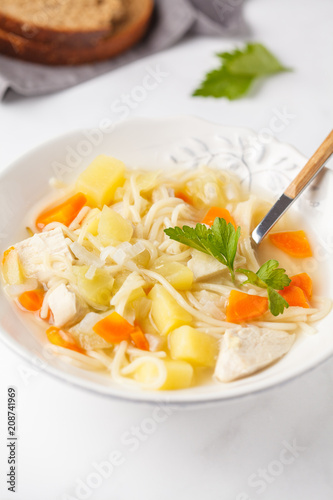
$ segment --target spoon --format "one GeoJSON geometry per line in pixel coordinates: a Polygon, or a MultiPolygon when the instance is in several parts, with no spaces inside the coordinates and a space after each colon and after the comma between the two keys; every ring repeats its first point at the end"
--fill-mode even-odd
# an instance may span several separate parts
{"type": "Polygon", "coordinates": [[[252,232],[252,241],[255,245],[259,245],[262,240],[286,211],[294,202],[312,181],[323,168],[325,163],[333,153],[333,129],[316,151],[311,157],[303,168],[289,185],[267,214],[252,232]]]}

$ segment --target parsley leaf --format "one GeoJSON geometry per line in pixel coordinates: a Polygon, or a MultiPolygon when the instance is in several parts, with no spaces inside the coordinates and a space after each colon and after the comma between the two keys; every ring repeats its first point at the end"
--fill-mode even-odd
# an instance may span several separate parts
{"type": "Polygon", "coordinates": [[[198,88],[194,91],[193,96],[212,97],[218,98],[225,97],[230,100],[235,100],[247,93],[254,78],[250,76],[242,76],[230,74],[225,67],[220,67],[222,68],[210,72],[206,75],[205,79],[198,88]]]}
{"type": "Polygon", "coordinates": [[[278,261],[271,259],[264,263],[256,273],[259,278],[269,286],[277,290],[282,290],[284,287],[289,285],[291,281],[289,277],[285,273],[285,269],[281,268],[278,268],[279,264],[278,261]]]}
{"type": "MultiPolygon", "coordinates": [[[[197,224],[195,228],[187,226],[170,228],[165,229],[164,232],[172,239],[214,257],[220,262],[229,268],[233,281],[235,277],[234,265],[241,228],[235,229],[231,223],[227,223],[225,219],[216,217],[211,228],[209,228],[204,224],[197,224]]],[[[247,276],[247,280],[241,284],[251,284],[268,290],[269,309],[274,316],[281,314],[289,305],[286,301],[276,290],[280,290],[289,285],[291,281],[289,277],[285,274],[285,269],[279,267],[278,260],[270,259],[260,267],[256,274],[253,271],[241,268],[236,269],[236,273],[241,273],[247,276]]]]}
{"type": "Polygon", "coordinates": [[[260,267],[256,274],[252,271],[240,268],[235,271],[246,275],[248,279],[243,284],[248,283],[262,288],[266,288],[267,290],[269,302],[269,309],[274,316],[283,313],[284,308],[288,308],[289,306],[288,302],[275,290],[282,290],[284,287],[289,285],[291,281],[289,277],[285,273],[285,269],[281,268],[278,268],[279,264],[275,259],[270,259],[260,267]]]}
{"type": "Polygon", "coordinates": [[[204,80],[194,92],[193,96],[216,97],[225,97],[230,100],[240,98],[246,94],[255,78],[271,75],[279,72],[288,71],[269,50],[260,43],[248,43],[242,50],[238,49],[231,52],[225,52],[218,54],[222,62],[222,66],[210,72],[206,75],[204,80]]]}
{"type": "Polygon", "coordinates": [[[197,224],[195,228],[184,225],[182,229],[178,227],[165,229],[164,231],[171,239],[187,245],[198,250],[211,255],[223,264],[228,268],[234,280],[234,262],[237,250],[237,246],[240,235],[240,226],[236,231],[232,224],[227,222],[221,218],[216,218],[212,227],[208,228],[205,224],[197,224]]]}
{"type": "Polygon", "coordinates": [[[237,49],[233,52],[229,53],[225,52],[218,55],[224,63],[225,68],[231,75],[237,75],[257,77],[277,73],[277,72],[288,71],[266,47],[259,43],[250,43],[242,50],[237,49]]]}
{"type": "Polygon", "coordinates": [[[212,253],[206,249],[204,242],[207,238],[208,229],[205,225],[201,224],[197,224],[195,228],[187,226],[183,226],[183,228],[178,227],[170,228],[165,229],[164,232],[172,239],[186,245],[208,254],[212,253]]]}
{"type": "Polygon", "coordinates": [[[278,290],[282,290],[284,287],[289,285],[291,281],[289,277],[285,273],[285,269],[281,268],[278,268],[279,264],[277,260],[270,259],[261,266],[259,270],[255,273],[251,271],[245,269],[239,268],[235,271],[246,275],[249,278],[242,284],[248,283],[264,288],[271,287],[278,290]]]}
{"type": "Polygon", "coordinates": [[[259,276],[255,273],[252,271],[246,269],[240,268],[239,268],[235,270],[237,271],[236,272],[244,274],[249,278],[241,284],[250,284],[263,288],[267,288],[267,286],[265,282],[261,280],[259,276]]]}
{"type": "Polygon", "coordinates": [[[268,287],[267,290],[269,302],[269,308],[271,312],[274,316],[278,316],[278,315],[283,313],[284,309],[285,308],[289,308],[289,305],[287,301],[276,291],[271,287],[268,287]]]}
{"type": "Polygon", "coordinates": [[[215,244],[219,251],[225,258],[227,262],[226,266],[227,265],[232,275],[233,280],[234,278],[234,262],[237,250],[238,241],[240,236],[241,229],[239,226],[236,231],[234,227],[231,223],[227,223],[225,219],[216,217],[211,228],[212,233],[210,236],[210,240],[214,240],[215,244]]]}

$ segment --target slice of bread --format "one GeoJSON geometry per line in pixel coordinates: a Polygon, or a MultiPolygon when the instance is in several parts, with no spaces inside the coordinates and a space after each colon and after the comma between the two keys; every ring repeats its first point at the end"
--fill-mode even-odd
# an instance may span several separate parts
{"type": "Polygon", "coordinates": [[[32,41],[62,46],[79,48],[87,46],[95,46],[98,41],[110,36],[133,20],[133,9],[138,18],[145,18],[149,12],[151,13],[153,0],[40,0],[0,0],[0,29],[32,41]]]}
{"type": "Polygon", "coordinates": [[[153,0],[131,0],[128,4],[126,15],[126,19],[116,24],[112,32],[106,36],[104,36],[94,43],[79,45],[77,47],[66,43],[45,43],[24,37],[12,32],[0,28],[0,53],[13,57],[37,63],[51,65],[75,65],[89,63],[104,60],[117,55],[131,47],[142,38],[146,31],[153,11],[153,0]]]}

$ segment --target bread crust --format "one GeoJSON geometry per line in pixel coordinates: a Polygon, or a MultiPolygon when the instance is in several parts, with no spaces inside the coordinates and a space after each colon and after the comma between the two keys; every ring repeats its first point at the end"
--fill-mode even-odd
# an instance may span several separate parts
{"type": "Polygon", "coordinates": [[[36,63],[48,65],[77,65],[100,61],[111,58],[123,52],[128,49],[140,40],[146,32],[153,12],[153,0],[145,0],[145,8],[140,17],[133,15],[125,22],[118,25],[111,35],[105,33],[95,41],[87,43],[87,38],[85,44],[79,43],[80,36],[84,38],[85,34],[76,33],[78,45],[72,45],[65,42],[61,44],[57,43],[46,43],[38,42],[34,39],[29,39],[12,32],[0,28],[0,53],[9,56],[36,63]]]}
{"type": "Polygon", "coordinates": [[[19,36],[28,40],[44,43],[51,43],[55,45],[77,48],[84,46],[93,46],[100,40],[108,36],[111,32],[107,29],[91,30],[74,31],[67,29],[63,29],[47,28],[23,22],[10,16],[5,15],[0,12],[0,29],[19,36]]]}

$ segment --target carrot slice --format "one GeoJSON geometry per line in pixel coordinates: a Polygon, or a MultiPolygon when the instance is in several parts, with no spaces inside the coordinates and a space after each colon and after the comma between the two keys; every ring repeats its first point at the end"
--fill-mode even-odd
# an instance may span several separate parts
{"type": "Polygon", "coordinates": [[[135,329],[135,327],[129,323],[129,322],[116,312],[111,313],[111,314],[95,324],[93,328],[94,332],[96,333],[110,343],[119,343],[124,340],[129,340],[131,335],[135,329]]]}
{"type": "Polygon", "coordinates": [[[310,300],[312,296],[312,291],[313,287],[312,280],[308,274],[306,273],[301,273],[291,277],[291,282],[289,286],[291,285],[296,286],[302,289],[306,296],[308,300],[310,300]]]}
{"type": "Polygon", "coordinates": [[[191,198],[185,193],[181,191],[177,191],[176,193],[175,191],[175,198],[177,198],[181,199],[186,203],[191,205],[192,203],[191,198]]]}
{"type": "Polygon", "coordinates": [[[255,295],[250,295],[236,290],[232,290],[229,296],[228,304],[226,310],[226,318],[228,322],[238,323],[253,319],[262,315],[268,310],[268,298],[255,295]]]}
{"type": "Polygon", "coordinates": [[[143,350],[149,351],[149,345],[148,341],[146,337],[140,328],[141,327],[136,326],[133,331],[130,335],[132,341],[137,348],[143,350]]]}
{"type": "Polygon", "coordinates": [[[61,330],[58,327],[52,326],[46,330],[46,334],[48,339],[52,344],[72,350],[80,353],[85,354],[85,350],[81,349],[77,344],[74,338],[66,332],[66,333],[61,330]]]}
{"type": "Polygon", "coordinates": [[[282,250],[289,255],[300,258],[311,257],[313,254],[308,240],[306,234],[303,230],[298,231],[293,231],[274,233],[269,235],[270,241],[278,248],[282,250]]]}
{"type": "Polygon", "coordinates": [[[289,306],[297,306],[305,308],[309,308],[309,304],[308,304],[306,296],[304,292],[300,287],[292,285],[290,285],[279,291],[280,295],[288,302],[289,306]]]}
{"type": "Polygon", "coordinates": [[[41,309],[43,303],[44,297],[44,292],[41,290],[33,290],[31,291],[27,291],[21,294],[18,298],[18,300],[22,307],[28,311],[37,311],[41,309]]]}
{"type": "Polygon", "coordinates": [[[213,225],[215,218],[219,217],[225,219],[227,223],[231,223],[237,230],[236,224],[232,216],[228,210],[224,208],[214,207],[213,207],[209,209],[209,210],[202,221],[202,223],[211,226],[213,225]]]}
{"type": "Polygon", "coordinates": [[[53,222],[58,222],[63,224],[68,227],[76,217],[80,211],[87,203],[87,199],[83,193],[78,193],[73,196],[62,203],[61,204],[51,208],[44,211],[37,217],[36,222],[36,227],[41,230],[47,225],[53,222]]]}

